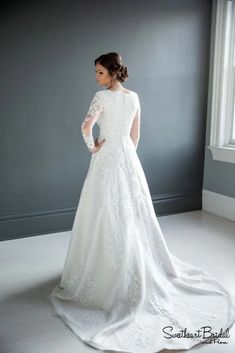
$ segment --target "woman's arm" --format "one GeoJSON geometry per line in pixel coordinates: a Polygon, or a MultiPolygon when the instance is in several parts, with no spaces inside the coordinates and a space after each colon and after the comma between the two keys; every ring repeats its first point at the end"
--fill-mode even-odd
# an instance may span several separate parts
{"type": "Polygon", "coordinates": [[[130,134],[130,136],[132,140],[134,145],[135,145],[135,149],[137,149],[139,140],[140,138],[140,125],[141,109],[139,103],[137,109],[135,116],[133,120],[131,129],[130,134]]]}
{"type": "Polygon", "coordinates": [[[88,111],[84,120],[82,123],[81,128],[82,135],[85,142],[88,148],[91,153],[94,151],[95,147],[92,131],[94,125],[98,119],[103,109],[103,106],[101,97],[100,92],[96,92],[95,96],[93,98],[88,111]]]}

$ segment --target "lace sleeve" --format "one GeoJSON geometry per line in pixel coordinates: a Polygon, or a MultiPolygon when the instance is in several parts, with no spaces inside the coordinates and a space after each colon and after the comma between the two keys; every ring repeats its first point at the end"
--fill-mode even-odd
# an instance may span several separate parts
{"type": "Polygon", "coordinates": [[[92,129],[94,125],[98,119],[103,109],[102,97],[101,96],[100,92],[96,92],[96,93],[91,102],[90,106],[83,122],[82,121],[81,129],[82,135],[85,142],[90,152],[92,152],[93,149],[95,145],[92,132],[92,129]]]}
{"type": "Polygon", "coordinates": [[[140,136],[140,125],[141,109],[138,94],[137,96],[137,107],[134,119],[133,120],[131,129],[130,134],[132,140],[135,146],[135,149],[137,149],[140,136]]]}

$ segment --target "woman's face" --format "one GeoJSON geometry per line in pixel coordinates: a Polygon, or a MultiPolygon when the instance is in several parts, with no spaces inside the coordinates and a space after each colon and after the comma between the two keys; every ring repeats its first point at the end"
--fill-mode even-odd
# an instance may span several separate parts
{"type": "Polygon", "coordinates": [[[98,63],[95,65],[96,69],[95,68],[96,76],[96,80],[99,85],[104,86],[109,86],[111,82],[112,77],[109,73],[107,69],[103,66],[100,64],[98,63]]]}

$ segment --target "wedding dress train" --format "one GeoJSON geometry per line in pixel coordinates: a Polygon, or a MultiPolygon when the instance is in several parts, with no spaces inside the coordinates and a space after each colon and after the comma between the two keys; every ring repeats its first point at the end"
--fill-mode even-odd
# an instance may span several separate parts
{"type": "Polygon", "coordinates": [[[216,278],[202,269],[182,261],[170,252],[165,241],[154,210],[150,193],[144,172],[136,152],[138,143],[140,123],[140,106],[138,94],[133,92],[103,90],[96,92],[81,128],[83,136],[89,150],[93,148],[92,126],[97,122],[100,128],[99,141],[105,138],[105,142],[99,151],[92,154],[88,171],[82,190],[72,229],[70,242],[60,283],[56,286],[48,297],[53,309],[53,313],[59,316],[75,335],[91,346],[103,350],[138,353],[153,353],[165,349],[188,349],[209,337],[209,333],[214,334],[230,327],[235,320],[235,297],[216,278]],[[192,337],[179,337],[183,331],[192,337]]]}

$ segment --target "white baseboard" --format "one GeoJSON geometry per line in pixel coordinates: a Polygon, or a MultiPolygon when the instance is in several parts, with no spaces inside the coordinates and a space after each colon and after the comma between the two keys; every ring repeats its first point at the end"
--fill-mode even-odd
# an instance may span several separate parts
{"type": "Polygon", "coordinates": [[[208,190],[203,189],[202,192],[202,209],[216,215],[223,217],[232,221],[235,221],[235,198],[229,197],[218,193],[212,192],[208,190]]]}

